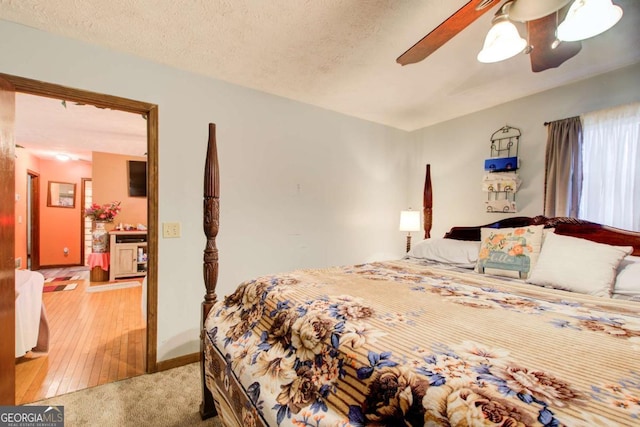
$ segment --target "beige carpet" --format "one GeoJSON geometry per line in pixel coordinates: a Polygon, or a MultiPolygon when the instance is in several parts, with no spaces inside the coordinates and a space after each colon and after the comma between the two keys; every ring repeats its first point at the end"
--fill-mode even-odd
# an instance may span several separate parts
{"type": "Polygon", "coordinates": [[[201,399],[199,363],[195,363],[154,374],[144,375],[79,391],[36,402],[29,405],[64,406],[65,427],[88,426],[164,426],[170,427],[195,426],[208,426],[223,427],[218,418],[202,421],[198,412],[201,399]]]}

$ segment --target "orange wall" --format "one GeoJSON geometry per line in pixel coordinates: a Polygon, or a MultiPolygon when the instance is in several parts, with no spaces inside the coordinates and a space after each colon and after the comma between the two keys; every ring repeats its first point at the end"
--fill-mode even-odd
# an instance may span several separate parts
{"type": "Polygon", "coordinates": [[[22,262],[22,268],[25,269],[27,265],[27,225],[28,221],[27,210],[27,170],[35,172],[39,174],[40,168],[40,160],[24,149],[16,148],[15,171],[15,191],[17,198],[15,205],[15,258],[21,258],[22,262]]]}
{"type": "Polygon", "coordinates": [[[100,205],[114,201],[121,201],[121,211],[112,224],[107,224],[107,229],[111,229],[120,223],[129,224],[135,227],[139,224],[147,226],[147,199],[144,197],[128,197],[128,160],[146,161],[146,157],[139,157],[99,152],[93,152],[92,158],[93,166],[93,180],[92,184],[93,192],[93,202],[100,204],[100,205]]]}
{"type": "Polygon", "coordinates": [[[81,200],[81,178],[91,178],[92,170],[91,163],[84,161],[74,161],[62,162],[55,160],[48,160],[40,159],[40,262],[41,266],[56,265],[78,265],[82,264],[80,255],[81,245],[80,224],[83,208],[81,200]],[[47,207],[47,190],[49,181],[76,183],[75,208],[47,207]],[[69,248],[69,255],[64,254],[64,247],[69,248]]]}
{"type": "Polygon", "coordinates": [[[111,229],[118,223],[147,225],[147,199],[142,197],[128,197],[128,179],[127,160],[146,161],[147,158],[105,153],[93,153],[93,164],[82,161],[73,161],[62,163],[56,160],[46,160],[37,158],[24,149],[17,149],[15,167],[15,191],[19,199],[15,203],[15,232],[15,258],[22,257],[22,267],[26,269],[27,253],[27,169],[40,174],[40,264],[45,267],[49,265],[81,265],[80,252],[81,248],[80,221],[82,217],[81,178],[92,178],[93,201],[100,204],[108,203],[112,201],[121,201],[121,211],[113,224],[108,224],[106,229],[111,229]],[[74,209],[67,208],[47,207],[47,189],[49,181],[54,181],[76,183],[76,204],[74,209]],[[64,247],[69,248],[69,254],[64,256],[64,247]]]}

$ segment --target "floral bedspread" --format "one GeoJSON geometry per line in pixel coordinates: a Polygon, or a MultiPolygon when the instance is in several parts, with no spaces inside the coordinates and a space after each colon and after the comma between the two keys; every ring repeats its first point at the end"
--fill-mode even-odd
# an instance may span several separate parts
{"type": "Polygon", "coordinates": [[[259,278],[241,284],[234,293],[217,302],[206,322],[205,359],[207,385],[214,393],[219,411],[228,425],[313,426],[583,426],[640,425],[640,303],[611,300],[553,290],[478,274],[421,265],[408,261],[390,261],[323,270],[309,270],[259,278]]]}

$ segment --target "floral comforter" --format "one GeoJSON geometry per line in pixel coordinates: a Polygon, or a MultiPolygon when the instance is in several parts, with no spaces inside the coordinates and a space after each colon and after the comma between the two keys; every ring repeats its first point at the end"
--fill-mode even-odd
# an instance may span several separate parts
{"type": "Polygon", "coordinates": [[[423,265],[408,261],[392,261],[263,277],[243,283],[233,293],[216,304],[206,322],[205,359],[207,386],[213,391],[219,413],[227,425],[316,426],[583,426],[640,425],[640,305],[636,302],[609,300],[548,289],[469,272],[423,265]]]}

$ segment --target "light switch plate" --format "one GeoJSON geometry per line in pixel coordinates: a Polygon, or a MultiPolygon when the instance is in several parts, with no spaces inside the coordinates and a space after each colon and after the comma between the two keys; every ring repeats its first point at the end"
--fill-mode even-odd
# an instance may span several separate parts
{"type": "Polygon", "coordinates": [[[180,223],[178,222],[166,222],[168,223],[163,223],[163,238],[179,238],[181,234],[180,231],[180,223]]]}

